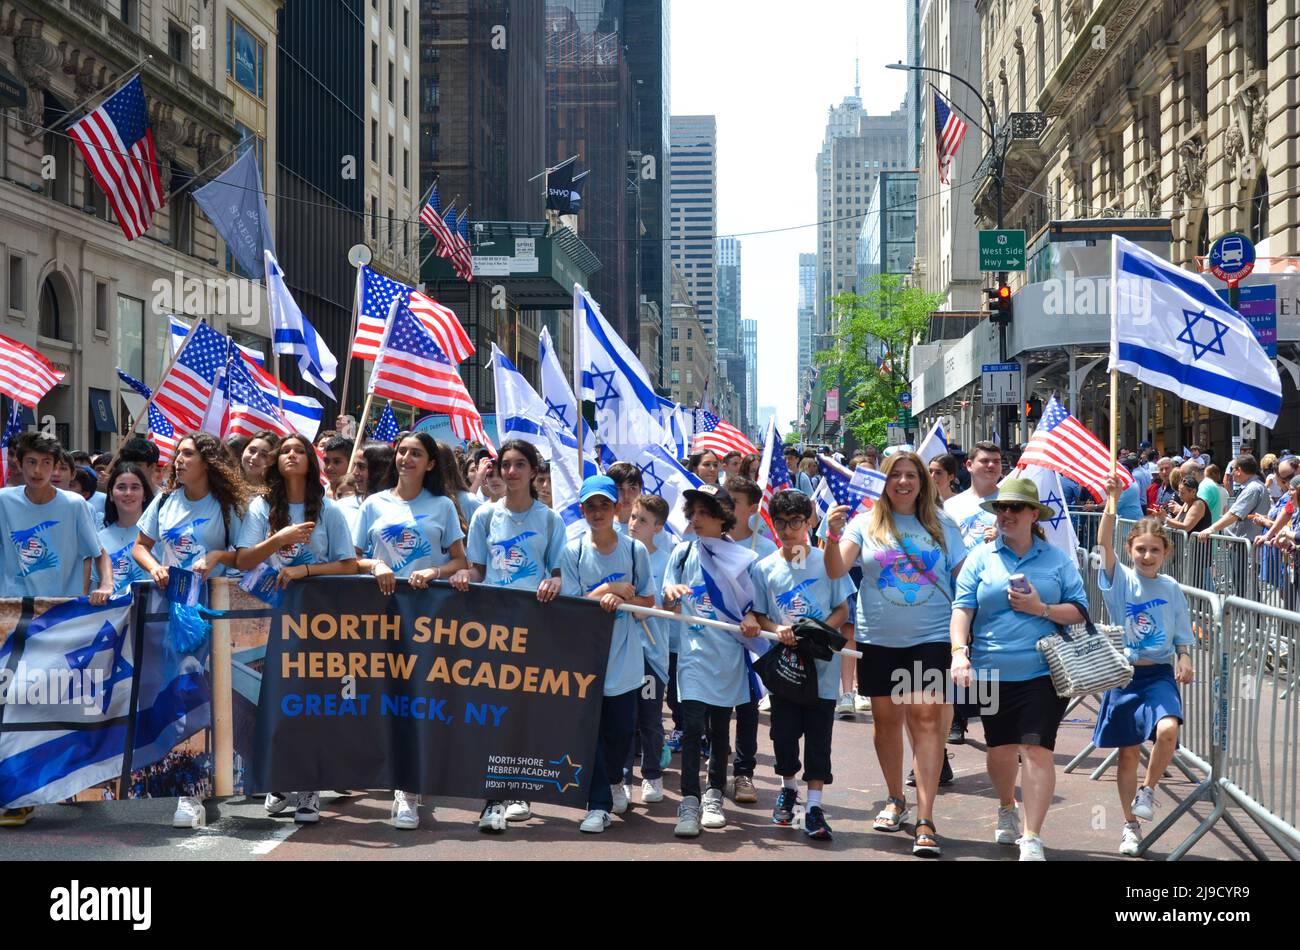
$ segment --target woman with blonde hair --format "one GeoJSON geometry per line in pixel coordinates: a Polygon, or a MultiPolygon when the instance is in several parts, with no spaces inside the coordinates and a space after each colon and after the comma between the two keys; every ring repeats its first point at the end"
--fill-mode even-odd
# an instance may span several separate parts
{"type": "Polygon", "coordinates": [[[898,832],[908,815],[903,782],[903,733],[905,726],[913,747],[918,809],[913,854],[936,858],[941,853],[932,811],[945,759],[944,744],[953,716],[947,672],[950,665],[949,635],[954,579],[965,557],[965,545],[956,523],[939,508],[926,465],[914,452],[900,452],[884,460],[885,489],[869,513],[857,516],[845,530],[848,506],[838,506],[829,512],[825,567],[832,581],[860,564],[863,575],[857,598],[855,638],[863,655],[858,664],[858,689],[871,698],[876,753],[888,788],[888,799],[872,825],[877,831],[898,832]]]}

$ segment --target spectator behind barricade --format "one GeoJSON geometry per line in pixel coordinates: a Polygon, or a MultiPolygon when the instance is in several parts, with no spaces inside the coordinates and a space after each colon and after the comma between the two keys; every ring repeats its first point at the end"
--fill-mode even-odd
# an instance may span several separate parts
{"type": "Polygon", "coordinates": [[[1093,500],[1090,492],[1078,482],[1062,474],[1061,479],[1065,505],[1071,509],[1079,509],[1093,500]]]}
{"type": "Polygon", "coordinates": [[[940,507],[956,494],[954,487],[957,483],[957,462],[951,454],[944,454],[931,459],[928,465],[928,473],[937,494],[937,500],[940,507]]]}
{"type": "Polygon", "coordinates": [[[1142,501],[1145,497],[1145,490],[1141,486],[1138,476],[1141,467],[1136,455],[1131,454],[1124,457],[1122,461],[1123,466],[1130,472],[1133,480],[1120,496],[1118,502],[1118,518],[1137,522],[1143,515],[1142,501]]]}
{"type": "Polygon", "coordinates": [[[1179,498],[1178,503],[1170,503],[1164,508],[1158,510],[1157,517],[1164,518],[1167,528],[1190,532],[1201,531],[1208,527],[1212,521],[1207,504],[1198,494],[1200,479],[1193,473],[1177,475],[1177,487],[1179,498]]]}
{"type": "Polygon", "coordinates": [[[1255,545],[1264,545],[1277,546],[1278,539],[1297,512],[1293,490],[1293,484],[1300,473],[1300,459],[1289,455],[1279,461],[1276,474],[1280,482],[1285,486],[1286,490],[1274,503],[1266,517],[1269,521],[1268,530],[1254,539],[1255,545]]]}
{"type": "Polygon", "coordinates": [[[1221,469],[1217,465],[1206,463],[1203,467],[1203,477],[1199,489],[1202,498],[1206,499],[1211,512],[1212,523],[1216,523],[1229,508],[1231,503],[1231,494],[1220,484],[1223,476],[1221,469]]]}
{"type": "Polygon", "coordinates": [[[955,687],[971,687],[974,673],[997,682],[993,696],[979,695],[986,743],[988,773],[1000,802],[994,842],[1005,845],[1020,844],[1020,861],[1045,860],[1040,834],[1055,788],[1055,765],[1052,753],[1068,701],[1057,696],[1044,656],[1035,648],[1038,641],[1084,619],[1087,594],[1074,557],[1048,542],[1038,521],[1055,513],[1040,503],[1037,486],[1029,479],[1005,479],[994,498],[983,503],[997,518],[998,537],[994,543],[977,545],[968,555],[957,580],[950,631],[951,670],[955,687]],[[1015,791],[1019,770],[1024,797],[1024,836],[1016,812],[1015,791]]]}
{"type": "Polygon", "coordinates": [[[1176,497],[1176,491],[1171,480],[1174,470],[1174,460],[1167,457],[1161,457],[1156,464],[1156,472],[1146,493],[1146,507],[1149,514],[1155,515],[1155,510],[1163,508],[1168,502],[1176,497]]]}
{"type": "Polygon", "coordinates": [[[1251,519],[1252,515],[1266,515],[1270,505],[1268,493],[1260,476],[1259,464],[1253,455],[1243,454],[1236,458],[1233,477],[1240,490],[1228,509],[1205,530],[1197,534],[1198,540],[1204,541],[1211,534],[1226,530],[1229,535],[1253,541],[1264,529],[1257,519],[1251,519]]]}
{"type": "Polygon", "coordinates": [[[811,492],[815,492],[821,481],[820,470],[817,461],[810,459],[803,459],[799,461],[797,483],[802,484],[805,479],[811,492]]]}
{"type": "Polygon", "coordinates": [[[538,500],[548,507],[553,507],[552,480],[551,463],[544,460],[540,463],[538,470],[533,479],[533,486],[537,493],[538,500]]]}
{"type": "Polygon", "coordinates": [[[264,430],[259,432],[245,445],[241,458],[241,467],[246,483],[260,494],[265,491],[267,467],[279,443],[279,438],[274,432],[264,430]]]}

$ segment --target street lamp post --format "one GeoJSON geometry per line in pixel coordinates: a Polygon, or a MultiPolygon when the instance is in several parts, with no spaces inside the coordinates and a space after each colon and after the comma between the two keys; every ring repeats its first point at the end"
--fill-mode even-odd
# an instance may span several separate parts
{"type": "MultiPolygon", "coordinates": [[[[993,158],[991,169],[995,193],[996,225],[999,230],[1003,228],[1003,192],[1005,151],[999,149],[996,118],[990,105],[973,85],[957,74],[934,67],[897,63],[885,65],[889,69],[933,72],[945,76],[962,84],[972,93],[983,108],[989,124],[988,131],[975,124],[990,140],[993,158]]],[[[1004,321],[999,323],[999,362],[1006,363],[1008,359],[1008,324],[1004,321]]],[[[1009,417],[1005,406],[998,406],[998,425],[1004,446],[1009,444],[1009,417]]],[[[1007,272],[997,272],[999,287],[1007,281],[1007,272]]]]}

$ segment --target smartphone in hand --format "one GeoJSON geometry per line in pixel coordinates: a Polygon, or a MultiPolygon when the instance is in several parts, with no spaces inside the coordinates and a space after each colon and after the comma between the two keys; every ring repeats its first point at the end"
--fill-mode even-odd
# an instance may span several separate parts
{"type": "Polygon", "coordinates": [[[1022,594],[1026,594],[1030,593],[1030,586],[1024,574],[1016,574],[1009,577],[1009,585],[1010,589],[1022,594]]]}

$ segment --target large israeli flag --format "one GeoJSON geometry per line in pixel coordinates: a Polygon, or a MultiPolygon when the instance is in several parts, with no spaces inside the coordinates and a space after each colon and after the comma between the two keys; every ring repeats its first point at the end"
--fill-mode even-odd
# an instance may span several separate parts
{"type": "Polygon", "coordinates": [[[330,384],[336,378],[338,362],[323,339],[319,336],[295,302],[284,278],[284,273],[270,249],[265,252],[266,282],[271,324],[274,336],[273,348],[275,353],[283,355],[295,355],[302,378],[334,399],[330,384]]]}
{"type": "MultiPolygon", "coordinates": [[[[36,616],[24,616],[0,648],[1,694],[4,715],[0,738],[0,806],[8,808],[53,803],[122,774],[126,747],[133,741],[132,769],[144,768],[165,756],[177,743],[208,724],[210,707],[202,657],[177,653],[170,643],[165,622],[145,625],[142,656],[137,658],[131,630],[132,600],[129,595],[95,608],[86,597],[61,603],[36,616]],[[132,710],[133,691],[138,698],[132,710]]],[[[156,590],[149,593],[151,608],[166,618],[166,603],[156,590]]]]}
{"type": "Polygon", "coordinates": [[[1258,342],[1248,322],[1221,299],[1202,276],[1171,264],[1120,236],[1112,237],[1111,342],[1109,369],[1128,373],[1145,383],[1172,392],[1183,399],[1253,421],[1269,429],[1275,425],[1283,397],[1278,370],[1258,342]]]}
{"type": "Polygon", "coordinates": [[[597,304],[580,285],[574,284],[575,334],[581,378],[582,398],[594,402],[598,442],[609,448],[618,459],[626,459],[647,444],[661,445],[672,441],[665,436],[659,421],[659,399],[642,364],[604,318],[597,304]]]}
{"type": "Polygon", "coordinates": [[[682,540],[689,530],[689,525],[682,509],[681,498],[685,490],[698,487],[703,483],[700,479],[683,467],[673,453],[659,445],[647,445],[625,460],[633,462],[641,469],[644,493],[661,496],[667,503],[670,510],[665,529],[675,541],[682,540]]]}
{"type": "Polygon", "coordinates": [[[949,450],[942,422],[938,420],[917,448],[915,453],[928,465],[934,459],[948,453],[949,450]]]}

